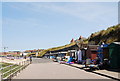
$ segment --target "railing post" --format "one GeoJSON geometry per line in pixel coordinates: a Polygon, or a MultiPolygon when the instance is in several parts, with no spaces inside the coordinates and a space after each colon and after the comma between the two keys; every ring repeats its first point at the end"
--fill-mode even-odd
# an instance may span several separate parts
{"type": "Polygon", "coordinates": [[[21,62],[22,64],[23,67],[23,61],[21,62]]]}
{"type": "MultiPolygon", "coordinates": [[[[20,63],[19,61],[19,66],[21,66],[20,63]]],[[[20,69],[19,72],[20,74],[20,69]]]]}
{"type": "Polygon", "coordinates": [[[24,70],[25,68],[25,61],[23,61],[24,63],[23,67],[24,65],[24,70]]]}
{"type": "Polygon", "coordinates": [[[3,80],[3,78],[2,71],[0,77],[1,75],[1,81],[3,80]]]}
{"type": "MultiPolygon", "coordinates": [[[[12,66],[10,66],[10,74],[12,73],[12,66]]],[[[12,76],[10,75],[10,81],[11,81],[12,76]]]]}
{"type": "Polygon", "coordinates": [[[25,66],[25,62],[24,60],[24,64],[25,66]]]}

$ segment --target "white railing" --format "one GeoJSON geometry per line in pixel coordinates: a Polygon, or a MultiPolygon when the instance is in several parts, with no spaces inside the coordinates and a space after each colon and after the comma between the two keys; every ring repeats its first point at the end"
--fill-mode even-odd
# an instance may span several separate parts
{"type": "Polygon", "coordinates": [[[2,67],[0,69],[1,70],[5,69],[11,66],[14,66],[12,65],[8,65],[10,66],[2,67]]]}
{"type": "Polygon", "coordinates": [[[4,80],[11,80],[13,76],[17,75],[17,73],[19,73],[20,71],[23,70],[24,68],[30,64],[30,61],[29,60],[23,61],[18,63],[17,65],[15,64],[4,67],[6,67],[0,68],[2,75],[1,75],[1,81],[4,81],[4,80]],[[2,73],[2,70],[5,70],[5,69],[10,68],[10,69],[2,73]],[[15,67],[14,66],[15,66],[15,67]],[[13,67],[14,67],[14,68],[13,67]],[[7,73],[8,73],[8,74],[7,73]],[[7,75],[6,74],[7,74],[7,75]],[[6,75],[6,76],[5,76],[6,75]]]}

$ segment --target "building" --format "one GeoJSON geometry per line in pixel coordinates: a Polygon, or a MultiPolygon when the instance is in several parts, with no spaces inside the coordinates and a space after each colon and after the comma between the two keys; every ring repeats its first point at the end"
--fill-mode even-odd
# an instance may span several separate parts
{"type": "Polygon", "coordinates": [[[109,51],[109,56],[110,64],[111,68],[120,68],[120,42],[114,42],[108,45],[109,51]]]}
{"type": "Polygon", "coordinates": [[[98,49],[98,45],[88,45],[86,53],[86,57],[89,58],[93,59],[92,60],[96,58],[98,53],[97,51],[98,49]]]}

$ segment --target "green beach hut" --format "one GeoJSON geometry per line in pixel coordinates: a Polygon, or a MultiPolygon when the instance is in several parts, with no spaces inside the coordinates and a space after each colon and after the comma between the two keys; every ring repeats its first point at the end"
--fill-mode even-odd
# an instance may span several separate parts
{"type": "Polygon", "coordinates": [[[111,68],[120,68],[120,42],[115,42],[113,43],[112,43],[108,46],[109,50],[109,54],[110,64],[111,68]]]}

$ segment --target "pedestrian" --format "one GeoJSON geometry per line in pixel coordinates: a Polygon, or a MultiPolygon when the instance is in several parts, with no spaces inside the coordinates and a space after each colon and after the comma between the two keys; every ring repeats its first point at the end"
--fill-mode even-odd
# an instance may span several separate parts
{"type": "Polygon", "coordinates": [[[86,60],[85,67],[86,67],[91,64],[91,60],[89,56],[86,60]]]}
{"type": "Polygon", "coordinates": [[[95,63],[93,64],[97,65],[100,64],[100,58],[97,56],[95,60],[95,63]]]}
{"type": "Polygon", "coordinates": [[[26,56],[24,56],[24,59],[26,59],[26,56]]]}
{"type": "Polygon", "coordinates": [[[29,59],[30,57],[30,65],[32,62],[32,55],[30,55],[29,59]]]}

